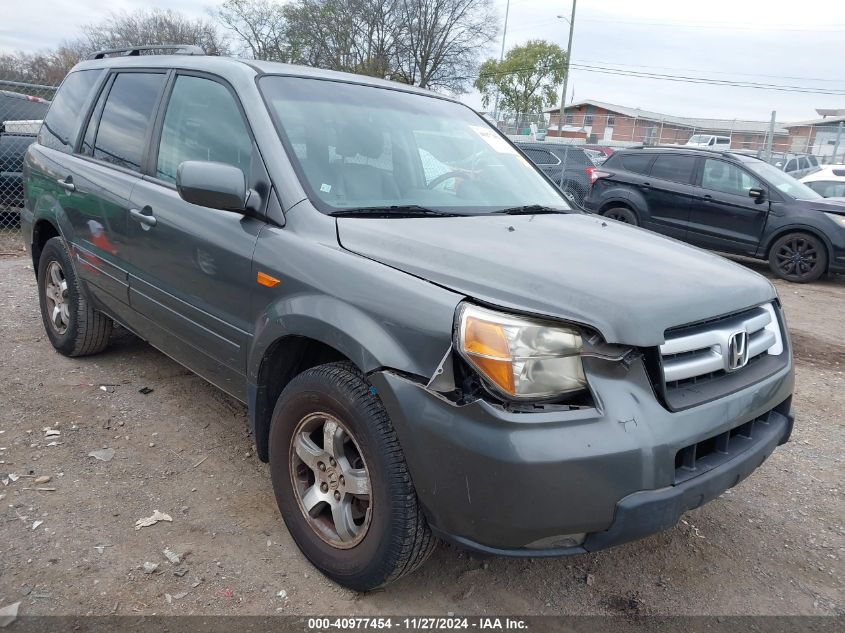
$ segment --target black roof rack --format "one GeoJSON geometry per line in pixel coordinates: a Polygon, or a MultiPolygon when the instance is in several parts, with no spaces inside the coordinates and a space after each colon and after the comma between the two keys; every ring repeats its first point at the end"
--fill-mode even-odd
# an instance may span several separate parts
{"type": "Polygon", "coordinates": [[[109,49],[98,51],[88,56],[88,60],[104,59],[108,56],[114,55],[127,56],[139,56],[142,51],[173,51],[173,54],[194,55],[204,55],[207,53],[200,47],[195,45],[183,44],[163,44],[159,45],[148,45],[109,49]]]}

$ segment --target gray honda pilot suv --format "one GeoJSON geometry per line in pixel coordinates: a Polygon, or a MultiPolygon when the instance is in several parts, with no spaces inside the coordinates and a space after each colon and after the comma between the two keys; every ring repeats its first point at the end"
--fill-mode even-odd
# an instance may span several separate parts
{"type": "Polygon", "coordinates": [[[631,226],[572,210],[559,190],[481,116],[455,100],[408,86],[375,79],[280,64],[210,57],[188,47],[164,56],[139,49],[101,53],[75,67],[65,79],[25,160],[24,239],[31,250],[45,330],[56,351],[74,357],[104,350],[117,323],[247,405],[257,454],[269,464],[278,506],[293,538],[312,563],[336,582],[361,591],[378,587],[419,567],[440,538],[483,553],[531,557],[590,552],[658,532],[741,481],[790,437],[793,370],[789,338],[776,291],[766,279],[727,260],[631,226]]]}

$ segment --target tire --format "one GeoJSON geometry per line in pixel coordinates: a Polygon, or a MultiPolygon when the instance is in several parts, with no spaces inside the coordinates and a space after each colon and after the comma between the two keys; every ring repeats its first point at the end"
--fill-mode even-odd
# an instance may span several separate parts
{"type": "Polygon", "coordinates": [[[816,280],[826,273],[828,262],[826,247],[820,239],[811,234],[802,232],[793,232],[780,237],[772,246],[769,252],[769,265],[773,273],[780,278],[789,281],[799,283],[808,283],[816,280]]]}
{"type": "Polygon", "coordinates": [[[603,216],[623,223],[638,226],[639,224],[637,216],[632,210],[625,207],[613,207],[602,212],[603,216]]]}
{"type": "Polygon", "coordinates": [[[82,293],[65,243],[59,236],[46,241],[39,260],[37,282],[42,319],[48,338],[55,349],[66,356],[77,357],[99,353],[107,347],[113,326],[111,319],[94,309],[82,293]]]}
{"type": "Polygon", "coordinates": [[[291,381],[280,395],[273,413],[269,438],[269,457],[272,482],[279,509],[293,539],[312,564],[335,582],[357,591],[369,591],[393,581],[419,567],[433,551],[436,543],[421,510],[395,431],[381,402],[357,370],[350,363],[332,363],[306,370],[291,381]],[[325,437],[334,438],[329,445],[325,437]]]}

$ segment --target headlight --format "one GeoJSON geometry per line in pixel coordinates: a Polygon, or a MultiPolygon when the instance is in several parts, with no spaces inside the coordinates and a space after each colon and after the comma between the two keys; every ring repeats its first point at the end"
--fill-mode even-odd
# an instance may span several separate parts
{"type": "Polygon", "coordinates": [[[507,398],[522,400],[534,400],[549,399],[584,390],[586,382],[580,355],[583,344],[580,332],[576,329],[538,320],[518,317],[482,308],[469,304],[464,304],[460,307],[457,348],[465,360],[480,373],[487,383],[507,398]]]}
{"type": "Polygon", "coordinates": [[[825,212],[825,215],[832,220],[838,225],[843,228],[845,228],[845,215],[834,214],[825,212]]]}

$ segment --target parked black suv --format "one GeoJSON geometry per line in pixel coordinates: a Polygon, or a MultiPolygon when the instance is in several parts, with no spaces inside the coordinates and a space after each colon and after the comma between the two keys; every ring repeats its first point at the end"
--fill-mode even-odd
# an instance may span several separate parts
{"type": "Polygon", "coordinates": [[[116,59],[101,54],[76,66],[63,83],[25,160],[26,205],[21,215],[22,235],[32,256],[46,337],[58,352],[77,357],[104,350],[117,322],[247,405],[258,457],[268,463],[278,506],[295,542],[319,569],[346,586],[364,591],[390,582],[421,565],[439,537],[479,552],[531,557],[591,552],[669,528],[687,511],[715,498],[753,472],[792,432],[793,365],[784,316],[771,282],[741,266],[660,236],[571,209],[562,193],[501,134],[470,108],[450,98],[385,80],[275,63],[195,55],[142,55],[135,49],[116,59]]]}
{"type": "Polygon", "coordinates": [[[551,142],[529,143],[520,142],[515,143],[531,161],[539,167],[541,171],[551,178],[569,200],[581,206],[590,186],[590,170],[594,168],[595,164],[583,149],[575,146],[551,142]]]}
{"type": "Polygon", "coordinates": [[[617,152],[592,174],[593,184],[584,204],[587,209],[626,223],[637,225],[709,249],[768,260],[772,271],[781,278],[796,282],[811,282],[827,272],[845,272],[845,203],[826,200],[813,190],[764,161],[738,153],[682,148],[643,148],[617,152]]]}

